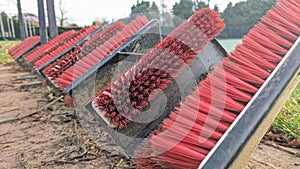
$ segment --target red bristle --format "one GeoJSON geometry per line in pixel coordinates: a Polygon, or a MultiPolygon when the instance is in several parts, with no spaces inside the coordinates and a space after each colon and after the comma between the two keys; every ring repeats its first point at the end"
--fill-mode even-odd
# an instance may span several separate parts
{"type": "Polygon", "coordinates": [[[199,97],[200,96],[195,97],[190,95],[185,99],[186,101],[186,105],[187,105],[203,113],[206,113],[211,112],[210,115],[211,115],[210,117],[217,119],[221,119],[224,121],[229,122],[233,122],[233,120],[238,116],[235,114],[225,110],[221,111],[222,110],[215,107],[210,103],[207,102],[203,100],[198,101],[199,97]]]}
{"type": "MultiPolygon", "coordinates": [[[[291,11],[299,12],[299,6],[298,5],[298,4],[292,1],[282,0],[282,3],[288,7],[290,9],[287,11],[293,10],[291,11]]],[[[298,17],[299,15],[299,14],[298,12],[298,17]]]]}
{"type": "Polygon", "coordinates": [[[227,110],[232,111],[234,112],[243,110],[244,107],[245,106],[240,103],[236,101],[235,101],[227,95],[226,94],[224,90],[224,92],[220,92],[216,90],[213,89],[210,84],[209,79],[206,79],[200,83],[201,87],[199,89],[198,88],[200,97],[209,103],[210,103],[216,107],[219,108],[223,108],[227,110]]]}
{"type": "MultiPolygon", "coordinates": [[[[170,82],[178,75],[181,70],[197,57],[196,52],[200,52],[209,42],[214,37],[225,27],[221,20],[219,14],[209,9],[205,9],[200,12],[196,12],[190,19],[191,20],[185,22],[177,28],[164,40],[158,44],[145,55],[141,59],[136,65],[135,67],[121,75],[121,81],[116,81],[113,86],[112,91],[110,94],[116,100],[121,99],[126,95],[128,88],[130,92],[129,95],[131,99],[125,99],[125,101],[115,101],[114,106],[118,107],[116,112],[119,114],[130,117],[136,114],[149,104],[149,101],[155,98],[159,91],[158,89],[165,89],[170,82]],[[203,24],[200,20],[204,18],[212,21],[203,24]],[[129,105],[134,102],[134,106],[126,107],[126,105],[129,105]],[[184,44],[185,41],[188,44],[184,44]]],[[[99,109],[109,114],[111,112],[107,107],[112,103],[105,102],[97,97],[98,100],[96,101],[99,105],[99,109]]],[[[117,124],[116,126],[120,128],[117,120],[112,120],[117,124]]],[[[112,86],[107,86],[104,90],[111,87],[112,86]]]]}
{"type": "Polygon", "coordinates": [[[260,21],[263,21],[261,22],[267,26],[267,27],[271,29],[277,34],[281,36],[286,39],[291,40],[297,39],[297,36],[287,30],[286,29],[286,28],[280,25],[277,25],[276,22],[275,23],[272,19],[266,18],[265,17],[260,21]]]}
{"type": "Polygon", "coordinates": [[[219,67],[216,67],[213,72],[213,76],[216,76],[218,79],[226,81],[226,83],[227,83],[240,90],[243,91],[251,93],[253,93],[257,92],[258,89],[254,86],[251,85],[240,79],[228,72],[225,72],[223,68],[219,67]]]}
{"type": "MultiPolygon", "coordinates": [[[[249,36],[245,36],[243,39],[243,42],[244,46],[245,46],[254,51],[255,51],[261,55],[265,55],[264,56],[263,58],[270,62],[274,63],[278,63],[281,59],[282,58],[277,52],[277,54],[272,52],[272,50],[267,50],[267,48],[266,48],[257,42],[249,36]]],[[[273,49],[272,47],[271,49],[273,49]]],[[[282,54],[281,52],[280,54],[282,54]]]]}
{"type": "Polygon", "coordinates": [[[294,33],[300,32],[300,26],[299,28],[296,24],[295,26],[295,23],[292,23],[288,20],[284,18],[276,13],[274,12],[276,11],[269,11],[267,14],[271,20],[272,20],[278,24],[286,27],[287,29],[288,30],[294,33]]]}
{"type": "MultiPolygon", "coordinates": [[[[286,8],[273,8],[270,13],[269,11],[259,24],[252,29],[239,46],[230,54],[228,58],[223,59],[221,66],[217,66],[209,74],[184,101],[180,103],[180,107],[175,109],[162,123],[157,130],[153,131],[140,147],[140,150],[135,151],[137,168],[155,167],[170,168],[197,168],[201,162],[205,153],[199,153],[198,149],[202,147],[206,150],[210,151],[215,145],[230,124],[237,117],[234,113],[238,114],[242,111],[241,107],[245,106],[270,74],[276,67],[276,65],[288,51],[278,46],[279,44],[288,49],[296,39],[293,33],[300,35],[299,26],[297,22],[289,22],[294,26],[285,26],[287,18],[276,16],[281,13],[289,13],[289,10],[278,10],[286,8]],[[230,118],[222,115],[226,111],[230,118]],[[207,135],[207,139],[200,141],[199,140],[207,135]],[[213,135],[214,132],[219,132],[219,136],[213,135]],[[229,99],[233,99],[240,102],[236,103],[229,99]],[[214,140],[210,145],[208,140],[214,140]],[[195,115],[201,118],[194,118],[195,115]],[[219,106],[223,103],[223,108],[219,106]],[[211,137],[207,134],[212,133],[211,137]],[[264,18],[270,18],[275,21],[264,18]],[[218,120],[221,122],[213,122],[218,120]]],[[[299,1],[295,1],[280,0],[276,5],[276,7],[285,5],[294,7],[293,9],[299,9],[300,5],[299,1]]],[[[296,16],[299,20],[300,15],[296,16]]],[[[289,16],[284,14],[281,16],[289,16]]]]}
{"type": "MultiPolygon", "coordinates": [[[[248,34],[250,39],[255,39],[259,42],[262,42],[258,44],[260,44],[260,45],[265,47],[269,49],[270,49],[271,52],[276,54],[283,55],[287,52],[287,50],[279,45],[279,44],[274,43],[273,40],[275,39],[270,39],[267,37],[254,30],[251,30],[248,34]]],[[[279,56],[277,59],[281,59],[279,56]]],[[[279,43],[281,43],[280,41],[279,43]]]]}
{"type": "Polygon", "coordinates": [[[252,62],[250,61],[245,57],[238,57],[240,56],[236,54],[238,53],[233,53],[228,56],[229,60],[230,60],[236,63],[239,63],[242,68],[242,69],[246,70],[254,75],[255,75],[261,78],[267,78],[270,74],[269,72],[261,68],[252,62]]]}
{"type": "Polygon", "coordinates": [[[264,25],[262,24],[258,24],[260,25],[256,25],[252,30],[257,32],[258,33],[259,33],[264,36],[268,37],[274,41],[272,42],[274,42],[286,48],[292,48],[290,47],[294,44],[289,41],[281,37],[274,32],[270,29],[264,25]]]}
{"type": "MultiPolygon", "coordinates": [[[[130,24],[126,26],[114,36],[109,38],[109,39],[99,46],[94,49],[96,50],[94,50],[85,57],[79,61],[78,62],[77,64],[70,67],[71,68],[75,70],[73,74],[72,80],[70,80],[67,85],[67,83],[62,84],[59,88],[64,88],[72,83],[73,80],[75,80],[88,71],[89,69],[100,61],[114,50],[122,44],[120,42],[124,41],[131,37],[137,30],[132,31],[131,33],[127,33],[128,36],[125,40],[123,36],[125,32],[132,28],[132,24],[136,22],[134,19],[130,24]]],[[[145,19],[142,17],[137,17],[136,20],[145,19]]],[[[144,25],[140,25],[136,27],[140,29],[144,25]]],[[[60,77],[68,76],[63,73],[60,77]]]]}
{"type": "Polygon", "coordinates": [[[207,77],[210,81],[211,89],[216,91],[217,92],[222,93],[221,91],[225,92],[226,92],[226,96],[227,95],[231,98],[237,101],[246,102],[250,101],[252,97],[252,96],[246,93],[235,88],[231,85],[225,82],[224,79],[219,79],[212,75],[210,75],[207,77]],[[220,91],[218,90],[222,90],[220,91]]]}
{"type": "Polygon", "coordinates": [[[268,71],[271,70],[273,70],[276,66],[268,61],[261,57],[260,56],[258,52],[254,51],[243,45],[237,45],[236,50],[235,52],[240,54],[242,56],[250,60],[258,66],[268,71]]]}
{"type": "Polygon", "coordinates": [[[64,99],[65,103],[73,107],[75,107],[75,105],[74,101],[70,95],[66,95],[64,99]]]}
{"type": "Polygon", "coordinates": [[[32,36],[34,37],[29,37],[24,40],[21,42],[15,47],[9,50],[10,55],[15,59],[21,56],[23,53],[32,48],[37,44],[39,43],[40,39],[40,37],[38,36],[32,36]]]}
{"type": "Polygon", "coordinates": [[[295,17],[297,16],[297,13],[296,12],[291,10],[285,6],[281,4],[279,5],[277,5],[276,8],[275,13],[276,11],[276,15],[281,15],[286,19],[294,23],[295,24],[299,24],[300,22],[300,18],[295,17]],[[291,12],[287,13],[280,13],[282,12],[279,12],[283,10],[288,10],[291,12]]]}
{"type": "Polygon", "coordinates": [[[225,71],[232,74],[236,77],[237,77],[242,80],[247,82],[250,83],[261,85],[264,81],[264,80],[254,75],[243,69],[237,64],[226,59],[226,61],[222,61],[222,65],[223,65],[225,71]]]}
{"type": "Polygon", "coordinates": [[[34,63],[34,67],[37,68],[41,67],[43,65],[49,61],[53,58],[69,48],[73,46],[73,45],[81,40],[88,35],[93,31],[97,28],[96,27],[93,27],[89,28],[82,28],[82,29],[71,36],[61,45],[49,52],[51,53],[48,54],[40,57],[42,58],[40,59],[34,63]],[[90,30],[91,31],[86,31],[86,30],[90,30]]]}

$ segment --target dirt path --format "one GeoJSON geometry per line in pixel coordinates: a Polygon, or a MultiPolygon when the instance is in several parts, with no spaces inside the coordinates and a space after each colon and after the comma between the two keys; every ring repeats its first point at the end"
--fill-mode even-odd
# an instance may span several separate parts
{"type": "MultiPolygon", "coordinates": [[[[32,113],[48,104],[47,93],[46,87],[38,87],[19,90],[19,84],[12,80],[18,76],[30,75],[24,72],[16,65],[0,65],[0,155],[0,169],[5,168],[112,168],[117,166],[122,167],[128,167],[128,162],[120,157],[115,153],[107,150],[107,147],[99,147],[99,144],[95,144],[85,133],[79,124],[74,113],[73,108],[67,106],[62,102],[58,102],[44,110],[25,118],[17,119],[32,113]],[[4,122],[7,120],[13,120],[10,122],[4,122]]],[[[103,142],[107,143],[108,140],[107,135],[103,134],[99,136],[103,142]]]]}
{"type": "MultiPolygon", "coordinates": [[[[27,89],[19,89],[20,82],[13,81],[13,79],[18,76],[30,75],[14,64],[11,65],[0,65],[0,161],[0,169],[5,168],[96,168],[133,168],[130,161],[127,160],[116,151],[117,147],[113,143],[107,133],[101,130],[97,135],[97,144],[92,140],[80,126],[72,108],[67,106],[62,102],[58,102],[41,111],[35,112],[49,104],[47,97],[47,87],[31,87],[27,89]]],[[[291,154],[268,145],[260,144],[259,147],[252,156],[251,160],[246,164],[247,168],[300,168],[300,160],[299,156],[291,154]]],[[[299,150],[296,150],[296,154],[300,154],[299,150]]]]}

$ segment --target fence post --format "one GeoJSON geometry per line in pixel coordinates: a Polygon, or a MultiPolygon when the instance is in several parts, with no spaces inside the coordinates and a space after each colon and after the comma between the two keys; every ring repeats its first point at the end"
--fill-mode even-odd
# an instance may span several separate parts
{"type": "Polygon", "coordinates": [[[2,38],[5,38],[5,33],[4,32],[5,30],[4,29],[2,17],[2,12],[0,12],[0,22],[1,34],[2,38]]]}
{"type": "Polygon", "coordinates": [[[39,25],[40,35],[41,39],[41,43],[43,44],[47,42],[47,30],[45,20],[44,5],[44,4],[43,0],[37,0],[38,4],[38,9],[39,25]]]}
{"type": "Polygon", "coordinates": [[[50,39],[51,39],[57,36],[58,34],[58,32],[56,22],[56,18],[54,6],[54,0],[48,0],[46,1],[47,3],[47,12],[48,16],[49,30],[49,35],[50,39]]]}
{"type": "Polygon", "coordinates": [[[7,26],[10,39],[11,37],[12,39],[12,36],[10,24],[10,19],[8,15],[7,16],[6,18],[7,22],[7,26]]]}
{"type": "Polygon", "coordinates": [[[26,38],[25,35],[25,29],[24,24],[22,11],[21,6],[20,0],[17,0],[18,16],[19,26],[20,32],[20,36],[21,40],[24,40],[26,38]]]}
{"type": "Polygon", "coordinates": [[[15,38],[16,37],[15,34],[15,30],[13,20],[13,18],[10,19],[11,23],[10,21],[11,25],[12,31],[12,37],[15,38]]]}

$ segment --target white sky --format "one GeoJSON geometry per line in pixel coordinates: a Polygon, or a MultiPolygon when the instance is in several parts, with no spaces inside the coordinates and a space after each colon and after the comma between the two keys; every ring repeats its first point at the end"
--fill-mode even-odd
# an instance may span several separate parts
{"type": "MultiPolygon", "coordinates": [[[[122,18],[128,16],[130,13],[131,6],[137,2],[137,0],[62,0],[64,8],[68,10],[67,16],[70,20],[71,23],[75,23],[81,26],[87,25],[91,25],[94,20],[98,18],[105,18],[109,20],[122,18]]],[[[31,13],[37,14],[37,0],[21,0],[22,9],[26,12],[31,13]]],[[[9,13],[16,13],[15,0],[0,0],[0,11],[5,11],[9,13]],[[7,5],[1,5],[1,1],[7,4],[11,4],[10,7],[7,5]]],[[[235,3],[243,0],[210,0],[210,7],[213,7],[216,3],[223,11],[229,2],[235,3]]],[[[174,4],[180,0],[164,0],[165,4],[167,5],[168,9],[172,9],[173,4],[174,4]]],[[[159,7],[162,0],[149,0],[150,2],[154,1],[159,7]]],[[[57,9],[60,0],[54,0],[57,9]]],[[[56,15],[59,15],[58,11],[56,11],[56,15]]],[[[46,1],[43,2],[46,3],[46,1]]]]}

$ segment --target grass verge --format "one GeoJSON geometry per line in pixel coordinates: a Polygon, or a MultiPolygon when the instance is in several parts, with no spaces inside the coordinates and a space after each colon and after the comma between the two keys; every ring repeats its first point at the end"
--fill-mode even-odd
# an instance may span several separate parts
{"type": "Polygon", "coordinates": [[[283,135],[286,140],[287,141],[295,139],[300,138],[300,82],[289,99],[284,106],[274,122],[273,123],[271,129],[273,133],[279,134],[283,135]]]}
{"type": "Polygon", "coordinates": [[[11,62],[13,62],[14,61],[10,55],[8,53],[8,49],[12,47],[16,44],[20,42],[21,41],[0,41],[0,64],[11,62]]]}

